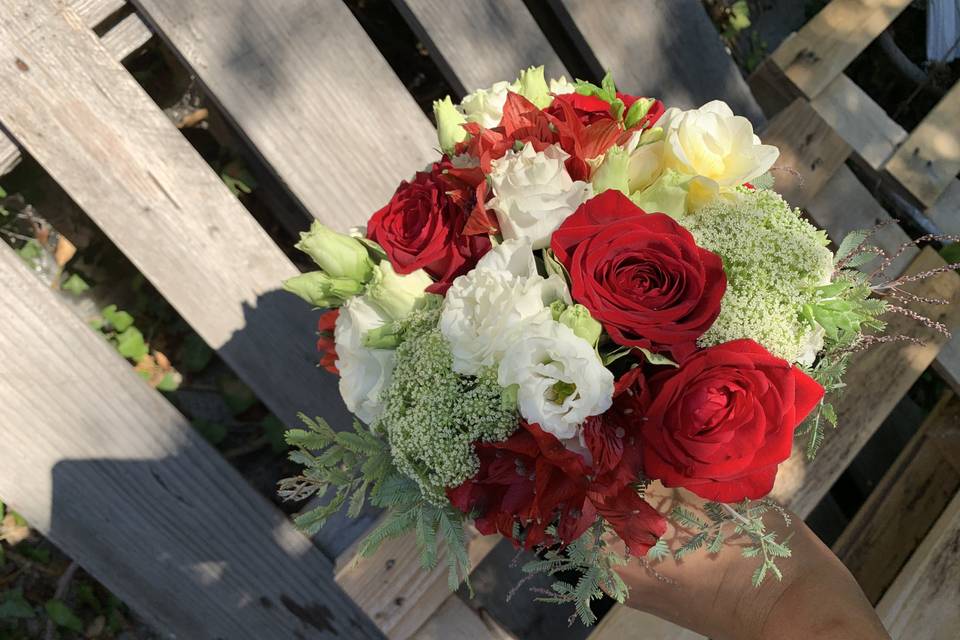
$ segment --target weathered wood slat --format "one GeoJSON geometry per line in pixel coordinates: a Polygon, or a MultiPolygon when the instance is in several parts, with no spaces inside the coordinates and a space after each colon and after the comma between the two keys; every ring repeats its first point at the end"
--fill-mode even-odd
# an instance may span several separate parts
{"type": "MultiPolygon", "coordinates": [[[[942,337],[903,317],[890,315],[888,319],[892,333],[907,333],[927,341],[926,346],[897,344],[880,345],[856,357],[847,374],[848,387],[835,403],[840,423],[838,430],[827,434],[826,440],[814,462],[806,461],[803,451],[797,448],[790,459],[781,466],[773,496],[805,519],[899,400],[931,362],[944,341],[942,337]]],[[[590,636],[591,640],[610,640],[621,637],[626,629],[642,629],[652,637],[674,640],[692,640],[700,637],[656,617],[617,605],[590,636]]],[[[960,275],[946,273],[921,283],[911,291],[922,296],[940,296],[953,300],[953,306],[932,308],[928,305],[916,305],[916,309],[953,326],[960,322],[960,275]]],[[[921,252],[909,269],[917,271],[943,264],[936,252],[928,248],[921,252]]]]}
{"type": "Polygon", "coordinates": [[[700,2],[696,0],[607,0],[601,4],[590,0],[549,0],[551,4],[598,77],[609,69],[621,90],[660,98],[669,106],[692,108],[714,99],[724,99],[736,113],[747,116],[757,127],[764,122],[764,115],[751,94],[736,65],[724,48],[718,34],[700,2]]]}
{"type": "Polygon", "coordinates": [[[960,634],[960,607],[957,602],[960,591],[960,492],[954,498],[879,604],[877,611],[894,640],[955,640],[960,634]]]}
{"type": "Polygon", "coordinates": [[[960,169],[960,84],[956,84],[910,134],[906,140],[886,165],[886,170],[915,196],[928,207],[934,206],[937,200],[955,179],[960,169]]]}
{"type": "Polygon", "coordinates": [[[124,18],[106,33],[101,39],[103,46],[118,60],[122,60],[147,44],[154,34],[148,28],[137,14],[130,14],[124,18]]]}
{"type": "Polygon", "coordinates": [[[871,603],[876,604],[960,487],[960,412],[960,398],[948,392],[931,413],[879,482],[840,538],[833,544],[833,549],[858,581],[871,603]]]}
{"type": "Polygon", "coordinates": [[[436,158],[436,136],[429,122],[350,13],[340,0],[290,0],[280,3],[263,0],[247,0],[240,9],[233,0],[135,0],[143,16],[196,73],[212,97],[296,197],[316,217],[341,230],[362,223],[388,200],[399,182],[436,158]]]}
{"type": "Polygon", "coordinates": [[[0,121],[104,231],[211,346],[216,349],[278,415],[293,422],[296,407],[322,416],[339,402],[334,384],[315,367],[309,313],[294,297],[277,290],[282,279],[298,273],[295,268],[140,87],[70,10],[58,11],[50,1],[33,4],[31,28],[23,28],[22,19],[0,21],[0,54],[11,63],[0,65],[0,77],[12,94],[0,106],[0,121]]]}
{"type": "Polygon", "coordinates": [[[944,232],[960,235],[960,179],[953,179],[933,206],[927,212],[928,217],[944,232]]]}
{"type": "Polygon", "coordinates": [[[445,2],[441,0],[393,0],[395,4],[421,40],[430,50],[451,86],[462,96],[478,88],[485,88],[498,81],[509,81],[516,77],[519,70],[530,66],[545,65],[547,77],[558,77],[567,73],[563,64],[521,0],[476,0],[469,2],[445,2]]]}
{"type": "Polygon", "coordinates": [[[515,640],[511,634],[503,629],[494,621],[488,618],[479,616],[455,594],[451,594],[433,616],[412,636],[412,640],[515,640]]]}
{"type": "MultiPolygon", "coordinates": [[[[438,551],[438,562],[433,570],[425,572],[420,563],[420,554],[413,534],[385,542],[375,554],[367,558],[360,558],[356,553],[360,540],[338,558],[335,575],[338,583],[353,600],[380,628],[390,640],[404,640],[420,629],[451,595],[447,580],[446,548],[443,544],[438,551]]],[[[434,621],[432,626],[454,636],[483,623],[468,607],[462,618],[448,618],[446,623],[434,621]]],[[[498,536],[477,536],[469,542],[470,565],[475,567],[499,540],[498,536]]]]}
{"type": "Polygon", "coordinates": [[[776,63],[802,92],[810,99],[817,97],[896,17],[909,4],[911,0],[833,0],[797,32],[788,37],[771,56],[776,63]]]}
{"type": "Polygon", "coordinates": [[[73,10],[84,22],[92,27],[97,26],[126,5],[126,0],[68,0],[67,3],[73,10]]]}
{"type": "Polygon", "coordinates": [[[764,143],[779,146],[780,155],[773,168],[777,191],[793,206],[804,207],[815,197],[849,155],[850,147],[823,119],[806,100],[798,98],[772,118],[760,135],[764,143]]]}
{"type": "Polygon", "coordinates": [[[812,106],[829,125],[875,170],[880,170],[908,135],[904,129],[889,117],[881,107],[845,74],[841,73],[820,92],[811,102],[812,106]]]}
{"type": "Polygon", "coordinates": [[[333,583],[330,562],[288,523],[287,518],[253,490],[161,395],[146,385],[100,336],[75,317],[8,247],[0,246],[0,387],[0,435],[8,454],[0,468],[0,495],[35,527],[155,626],[184,638],[376,638],[376,629],[333,583]]]}

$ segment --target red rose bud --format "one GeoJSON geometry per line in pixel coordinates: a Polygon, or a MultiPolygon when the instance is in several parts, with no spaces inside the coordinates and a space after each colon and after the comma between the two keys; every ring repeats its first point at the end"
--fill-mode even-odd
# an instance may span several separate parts
{"type": "Polygon", "coordinates": [[[694,350],[696,341],[713,323],[719,314],[721,301],[726,289],[726,278],[719,255],[697,246],[692,235],[666,214],[644,212],[619,191],[608,190],[583,204],[554,232],[551,245],[555,255],[570,274],[572,298],[589,309],[616,343],[661,352],[667,351],[680,358],[694,350]]]}
{"type": "Polygon", "coordinates": [[[431,172],[418,172],[412,182],[403,181],[388,204],[374,214],[368,223],[367,236],[383,248],[397,273],[407,274],[422,268],[442,286],[432,287],[431,292],[442,294],[455,277],[469,271],[491,246],[489,238],[484,235],[466,236],[463,232],[473,202],[463,202],[463,198],[452,198],[448,193],[449,188],[442,175],[443,164],[435,163],[431,172]]]}
{"type": "Polygon", "coordinates": [[[683,487],[708,500],[731,502],[764,497],[772,490],[779,464],[790,457],[795,429],[823,397],[824,389],[798,368],[772,355],[754,341],[743,338],[697,352],[682,363],[680,368],[665,371],[650,379],[651,392],[642,425],[644,470],[648,477],[661,480],[667,487],[683,487]]]}

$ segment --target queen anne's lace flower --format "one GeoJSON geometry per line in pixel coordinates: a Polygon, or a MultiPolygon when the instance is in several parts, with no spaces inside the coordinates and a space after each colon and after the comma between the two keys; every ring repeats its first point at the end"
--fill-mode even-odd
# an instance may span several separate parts
{"type": "Polygon", "coordinates": [[[798,210],[791,209],[781,196],[771,190],[741,191],[728,198],[718,199],[680,220],[692,232],[699,245],[722,256],[728,282],[719,317],[699,341],[704,347],[742,338],[753,338],[777,356],[792,362],[811,362],[820,345],[809,324],[800,315],[804,304],[811,301],[814,288],[829,282],[833,269],[833,262],[826,235],[801,218],[798,210]]]}

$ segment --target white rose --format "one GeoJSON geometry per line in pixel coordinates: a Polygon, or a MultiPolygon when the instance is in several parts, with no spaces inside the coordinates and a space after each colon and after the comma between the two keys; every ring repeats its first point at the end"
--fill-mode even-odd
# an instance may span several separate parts
{"type": "Polygon", "coordinates": [[[572,180],[563,163],[570,156],[557,145],[551,145],[541,152],[535,151],[532,145],[527,143],[520,152],[509,151],[502,157],[492,162],[490,178],[494,195],[488,206],[496,212],[503,236],[507,239],[523,237],[530,238],[535,250],[549,246],[551,233],[587,199],[593,195],[590,183],[572,180]]]}
{"type": "Polygon", "coordinates": [[[478,123],[485,128],[496,128],[500,123],[508,92],[516,90],[514,85],[505,81],[499,81],[487,89],[479,89],[463,98],[460,105],[467,121],[478,123]]]}
{"type": "Polygon", "coordinates": [[[527,421],[538,424],[561,440],[573,438],[579,434],[580,426],[587,417],[600,414],[611,408],[615,377],[604,367],[593,347],[563,324],[550,320],[530,327],[513,345],[501,361],[498,372],[498,381],[501,386],[518,385],[518,401],[520,413],[527,421]]]}
{"type": "Polygon", "coordinates": [[[663,163],[665,169],[673,169],[683,174],[703,176],[714,181],[721,187],[735,187],[767,172],[779,156],[779,150],[774,146],[761,144],[760,139],[754,134],[752,124],[744,117],[735,115],[727,104],[721,101],[712,101],[697,109],[685,111],[674,108],[669,108],[655,125],[664,129],[663,163]]]}
{"type": "Polygon", "coordinates": [[[558,276],[544,278],[537,274],[531,246],[527,239],[507,241],[488,252],[471,272],[454,280],[446,295],[439,324],[441,332],[449,343],[453,357],[453,370],[463,375],[475,375],[484,367],[496,365],[515,341],[525,325],[550,320],[552,315],[548,305],[557,299],[570,304],[570,297],[565,282],[558,276]]]}
{"type": "Polygon", "coordinates": [[[382,412],[381,394],[391,382],[395,359],[395,351],[388,349],[371,349],[364,346],[363,339],[367,332],[383,325],[390,320],[377,306],[364,297],[359,296],[349,299],[341,308],[335,327],[334,336],[338,359],[336,365],[340,373],[339,390],[348,409],[365,423],[371,424],[382,412]]]}

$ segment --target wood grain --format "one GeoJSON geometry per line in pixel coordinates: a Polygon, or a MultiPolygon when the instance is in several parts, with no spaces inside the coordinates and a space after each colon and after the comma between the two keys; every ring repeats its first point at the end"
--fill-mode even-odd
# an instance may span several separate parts
{"type": "Polygon", "coordinates": [[[494,621],[486,617],[479,616],[455,594],[451,594],[437,611],[416,633],[411,636],[412,640],[476,640],[481,638],[491,640],[514,640],[512,635],[503,629],[494,621]]]}
{"type": "Polygon", "coordinates": [[[734,112],[747,117],[758,127],[765,121],[763,113],[751,94],[735,63],[724,48],[713,24],[698,0],[608,0],[600,4],[590,0],[549,0],[552,6],[598,78],[608,70],[612,72],[618,87],[629,93],[659,97],[669,106],[685,108],[697,107],[710,100],[721,99],[729,103],[734,112]]]}
{"type": "Polygon", "coordinates": [[[960,591],[960,492],[951,502],[879,604],[877,611],[894,640],[955,640],[960,634],[960,607],[957,602],[960,591]]]}
{"type": "Polygon", "coordinates": [[[850,147],[823,119],[805,99],[798,98],[772,118],[760,135],[764,143],[779,147],[780,155],[772,170],[776,183],[776,190],[793,206],[805,208],[829,180],[849,155],[850,147]]]}
{"type": "Polygon", "coordinates": [[[960,235],[960,178],[951,181],[932,207],[927,210],[927,215],[943,232],[960,235]]]}
{"type": "Polygon", "coordinates": [[[816,98],[896,17],[909,4],[911,0],[833,0],[804,26],[785,40],[771,56],[774,61],[809,99],[816,98]]]}
{"type": "Polygon", "coordinates": [[[184,638],[376,638],[376,630],[333,583],[330,562],[288,523],[286,517],[252,489],[161,395],[144,383],[110,345],[65,307],[7,246],[0,246],[0,384],[0,432],[7,454],[0,468],[0,495],[36,528],[156,627],[184,638]]]}
{"type": "Polygon", "coordinates": [[[880,170],[902,142],[907,138],[907,132],[889,116],[879,105],[845,74],[840,73],[811,102],[812,106],[825,121],[875,170],[880,170]]]}
{"type": "Polygon", "coordinates": [[[394,0],[394,4],[404,16],[417,36],[425,44],[454,90],[462,96],[479,88],[485,88],[498,81],[512,81],[521,69],[531,66],[545,65],[547,78],[568,74],[565,67],[521,0],[473,0],[469,2],[446,2],[442,0],[394,0]]]}
{"type": "Polygon", "coordinates": [[[855,577],[872,604],[876,604],[960,487],[960,398],[949,391],[938,404],[884,475],[842,535],[833,546],[833,550],[855,577]]]}
{"type": "MultiPolygon", "coordinates": [[[[847,386],[834,403],[840,424],[836,431],[829,431],[815,460],[809,462],[799,450],[780,468],[773,496],[804,517],[812,510],[901,398],[930,364],[946,340],[943,336],[904,316],[889,313],[883,317],[888,321],[887,334],[904,334],[923,340],[926,344],[895,343],[876,346],[858,354],[853,358],[845,378],[847,386]]],[[[908,290],[925,297],[939,297],[952,301],[950,306],[911,305],[912,309],[955,328],[960,320],[960,275],[948,272],[918,283],[908,290]]],[[[943,261],[931,247],[923,250],[906,273],[913,273],[943,265],[943,261]]]]}
{"type": "Polygon", "coordinates": [[[129,14],[102,36],[101,41],[104,47],[118,60],[123,60],[147,44],[154,35],[137,14],[129,14]]]}
{"type": "Polygon", "coordinates": [[[934,206],[937,200],[955,179],[960,169],[960,86],[958,82],[924,118],[886,165],[886,170],[923,203],[928,207],[934,206]]]}
{"type": "Polygon", "coordinates": [[[32,30],[13,20],[0,21],[0,78],[13,94],[0,105],[0,120],[198,332],[240,374],[281,418],[292,421],[297,408],[323,416],[337,400],[336,390],[315,366],[309,312],[294,298],[277,290],[282,280],[296,274],[297,270],[131,77],[71,11],[55,12],[53,2],[40,2],[31,8],[32,30]]]}
{"type": "MultiPolygon", "coordinates": [[[[889,318],[893,332],[904,332],[929,340],[926,346],[894,344],[879,346],[857,356],[846,376],[848,387],[835,405],[839,415],[840,427],[834,432],[830,432],[816,459],[808,463],[801,448],[796,448],[791,458],[781,466],[773,496],[805,519],[895,405],[929,364],[944,341],[911,321],[894,316],[889,318]]],[[[623,637],[629,629],[642,629],[653,638],[668,640],[693,640],[701,637],[676,625],[623,606],[615,606],[591,635],[589,640],[610,640],[623,637]]],[[[947,273],[921,283],[913,291],[919,295],[940,295],[953,300],[954,304],[948,308],[917,305],[917,309],[953,324],[960,322],[960,275],[947,273]]],[[[934,250],[927,249],[921,252],[910,268],[913,272],[944,264],[934,250]]]]}
{"type": "Polygon", "coordinates": [[[87,24],[93,27],[97,26],[111,16],[120,10],[127,4],[125,0],[67,0],[66,4],[87,24]]]}
{"type": "MultiPolygon", "coordinates": [[[[441,543],[436,567],[428,572],[420,565],[420,554],[413,533],[389,541],[370,557],[362,558],[356,553],[360,540],[338,558],[335,576],[339,585],[391,640],[405,640],[423,626],[451,595],[447,582],[446,546],[441,543]]],[[[463,634],[482,623],[474,612],[467,607],[469,613],[460,618],[449,618],[446,623],[432,622],[433,627],[451,635],[463,634]]],[[[472,566],[476,567],[499,540],[499,536],[481,536],[474,534],[468,548],[472,566]]]]}
{"type": "Polygon", "coordinates": [[[429,122],[341,0],[290,0],[280,3],[263,0],[136,0],[133,4],[201,80],[211,96],[300,202],[317,218],[340,230],[363,223],[389,199],[399,182],[438,157],[436,136],[429,122]]]}

